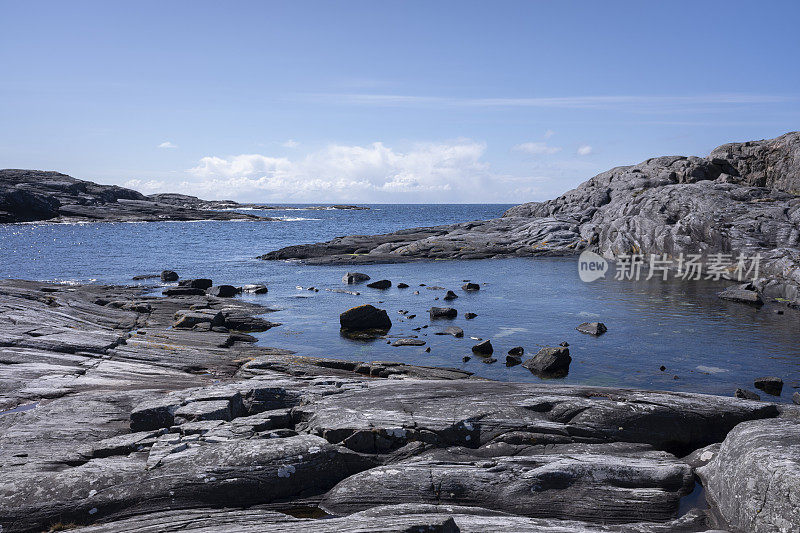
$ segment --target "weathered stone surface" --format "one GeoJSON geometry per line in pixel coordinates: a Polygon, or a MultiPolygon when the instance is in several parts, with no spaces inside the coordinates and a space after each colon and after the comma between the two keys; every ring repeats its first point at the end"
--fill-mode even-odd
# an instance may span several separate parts
{"type": "Polygon", "coordinates": [[[754,380],[754,384],[755,388],[759,389],[771,395],[780,396],[783,386],[783,381],[780,377],[769,376],[767,377],[761,377],[754,380]]]}
{"type": "Polygon", "coordinates": [[[736,287],[732,287],[718,293],[719,298],[736,302],[759,306],[763,305],[764,302],[758,292],[754,290],[743,289],[736,287]]]}
{"type": "Polygon", "coordinates": [[[386,311],[368,304],[354,307],[340,314],[340,326],[345,329],[352,330],[383,329],[391,329],[392,323],[386,311]]]}
{"type": "Polygon", "coordinates": [[[532,357],[523,363],[524,367],[529,369],[533,373],[547,377],[559,377],[567,374],[571,360],[568,347],[557,346],[559,347],[546,347],[541,349],[532,357]]]}
{"type": "Polygon", "coordinates": [[[124,222],[128,221],[199,220],[274,220],[269,218],[230,211],[215,211],[213,206],[178,206],[163,201],[157,195],[149,197],[133,190],[117,186],[103,185],[88,181],[79,180],[58,172],[18,169],[0,169],[0,223],[50,220],[56,222],[85,221],[101,221],[124,222]]]}
{"type": "Polygon", "coordinates": [[[460,338],[464,336],[464,332],[462,328],[455,326],[449,326],[440,331],[439,331],[434,334],[438,335],[450,335],[457,338],[460,338]]]}
{"type": "Polygon", "coordinates": [[[599,322],[591,322],[593,323],[584,322],[575,328],[582,333],[584,333],[592,335],[597,336],[601,335],[607,331],[607,327],[603,323],[599,322]]]}
{"type": "Polygon", "coordinates": [[[795,420],[776,419],[745,422],[735,427],[724,440],[717,454],[710,463],[698,470],[706,490],[708,499],[717,510],[732,530],[759,533],[800,530],[800,433],[800,424],[795,420]]]}
{"type": "Polygon", "coordinates": [[[745,399],[752,400],[756,400],[756,401],[761,399],[759,395],[751,391],[745,389],[737,388],[734,394],[735,397],[745,399]]]}
{"type": "Polygon", "coordinates": [[[490,340],[487,339],[478,343],[472,347],[472,352],[482,355],[491,355],[494,350],[490,340]]]}
{"type": "Polygon", "coordinates": [[[196,311],[182,310],[175,313],[175,321],[173,325],[176,328],[191,328],[202,323],[207,323],[211,326],[222,326],[225,322],[225,318],[220,311],[208,309],[209,310],[200,310],[196,311]]]}

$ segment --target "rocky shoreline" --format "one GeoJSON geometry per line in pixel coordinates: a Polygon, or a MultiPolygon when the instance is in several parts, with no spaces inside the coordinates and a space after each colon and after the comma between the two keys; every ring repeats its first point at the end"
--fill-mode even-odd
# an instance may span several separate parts
{"type": "Polygon", "coordinates": [[[465,371],[382,362],[357,362],[308,357],[258,345],[248,333],[280,326],[268,321],[270,308],[215,294],[230,294],[204,279],[184,283],[185,292],[162,297],[142,288],[7,280],[0,282],[0,524],[3,532],[75,529],[90,531],[383,531],[646,532],[727,530],[732,531],[794,531],[800,527],[796,488],[800,482],[800,406],[694,394],[542,384],[505,383],[476,379],[465,371]],[[710,506],[692,503],[702,489],[710,506]]]}
{"type": "Polygon", "coordinates": [[[758,289],[765,297],[782,297],[796,302],[800,297],[800,133],[794,132],[773,139],[723,145],[713,150],[707,158],[675,156],[657,157],[632,166],[617,167],[596,176],[554,200],[519,205],[508,210],[502,218],[426,228],[415,228],[382,235],[351,235],[320,243],[291,246],[264,254],[259,258],[269,260],[295,259],[314,264],[354,264],[451,259],[472,259],[574,255],[588,249],[612,259],[624,254],[664,254],[670,258],[691,254],[761,255],[758,289]]]}

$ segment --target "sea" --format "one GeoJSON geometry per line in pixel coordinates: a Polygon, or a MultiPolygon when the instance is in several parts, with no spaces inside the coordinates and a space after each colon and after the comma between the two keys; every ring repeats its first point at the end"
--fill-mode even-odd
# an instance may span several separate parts
{"type": "Polygon", "coordinates": [[[162,284],[156,279],[133,281],[133,276],[175,269],[182,278],[209,277],[217,284],[266,283],[268,294],[240,296],[274,310],[264,316],[283,325],[257,335],[261,345],[293,350],[299,354],[362,361],[398,361],[420,365],[459,368],[492,380],[538,382],[543,380],[521,366],[506,367],[505,356],[510,347],[523,346],[526,358],[543,347],[568,342],[572,360],[568,375],[547,382],[707,393],[730,396],[738,387],[753,390],[754,379],[764,376],[779,376],[786,382],[779,398],[757,391],[765,399],[787,402],[800,386],[800,312],[771,304],[758,308],[722,300],[715,295],[731,282],[670,279],[615,280],[612,275],[589,283],[579,280],[577,258],[516,258],[477,260],[452,260],[354,266],[319,266],[290,261],[263,261],[257,256],[288,245],[318,242],[345,235],[385,233],[407,228],[438,225],[499,217],[510,205],[367,205],[368,210],[310,209],[308,205],[297,204],[249,213],[280,218],[276,221],[227,221],[0,225],[0,277],[53,281],[66,284],[84,283],[141,285],[158,295],[162,284]],[[392,347],[385,338],[369,341],[348,339],[339,333],[339,314],[351,307],[368,303],[387,310],[392,321],[391,338],[418,336],[427,345],[392,347]],[[393,287],[385,291],[341,283],[342,275],[351,270],[366,273],[374,279],[391,279],[393,287]],[[428,308],[448,304],[460,312],[454,320],[429,320],[428,308]],[[603,322],[609,330],[597,338],[575,330],[581,322],[603,322]],[[494,363],[470,351],[480,338],[492,340],[494,363]],[[464,338],[434,334],[450,324],[463,328],[464,338]],[[466,279],[481,285],[479,292],[461,291],[466,279]],[[447,303],[442,300],[446,288],[455,291],[459,298],[447,303]],[[358,296],[328,289],[345,289],[359,292],[358,296]],[[410,285],[405,290],[395,287],[400,281],[410,285]],[[477,313],[477,318],[466,320],[466,312],[477,313]]]}

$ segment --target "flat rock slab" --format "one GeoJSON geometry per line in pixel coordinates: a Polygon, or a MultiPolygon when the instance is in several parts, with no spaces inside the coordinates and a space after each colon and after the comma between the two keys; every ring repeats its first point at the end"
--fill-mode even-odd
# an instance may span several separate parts
{"type": "Polygon", "coordinates": [[[800,421],[787,419],[772,419],[746,422],[735,427],[726,437],[712,461],[698,470],[706,490],[707,498],[734,530],[762,533],[780,531],[800,531],[800,421]]]}

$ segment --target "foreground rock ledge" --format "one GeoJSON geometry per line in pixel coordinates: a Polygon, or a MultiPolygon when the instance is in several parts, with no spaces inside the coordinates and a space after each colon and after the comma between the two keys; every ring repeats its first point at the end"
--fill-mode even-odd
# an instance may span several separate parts
{"type": "Polygon", "coordinates": [[[267,310],[239,300],[200,295],[160,298],[144,296],[140,289],[96,286],[70,287],[20,281],[0,282],[0,503],[2,532],[88,526],[87,531],[375,531],[538,531],[635,532],[704,531],[713,527],[765,531],[800,528],[793,488],[800,483],[796,443],[800,413],[794,406],[702,395],[591,387],[493,382],[473,379],[463,371],[381,362],[372,363],[312,358],[255,345],[241,332],[170,328],[175,312],[193,306],[232,316],[262,315],[267,310]],[[694,488],[695,468],[700,467],[715,512],[694,510],[678,518],[680,503],[694,488]],[[743,484],[745,471],[759,472],[753,486],[743,484]],[[292,517],[299,513],[309,516],[335,515],[327,521],[292,517]],[[779,466],[780,484],[768,478],[779,466]]]}

